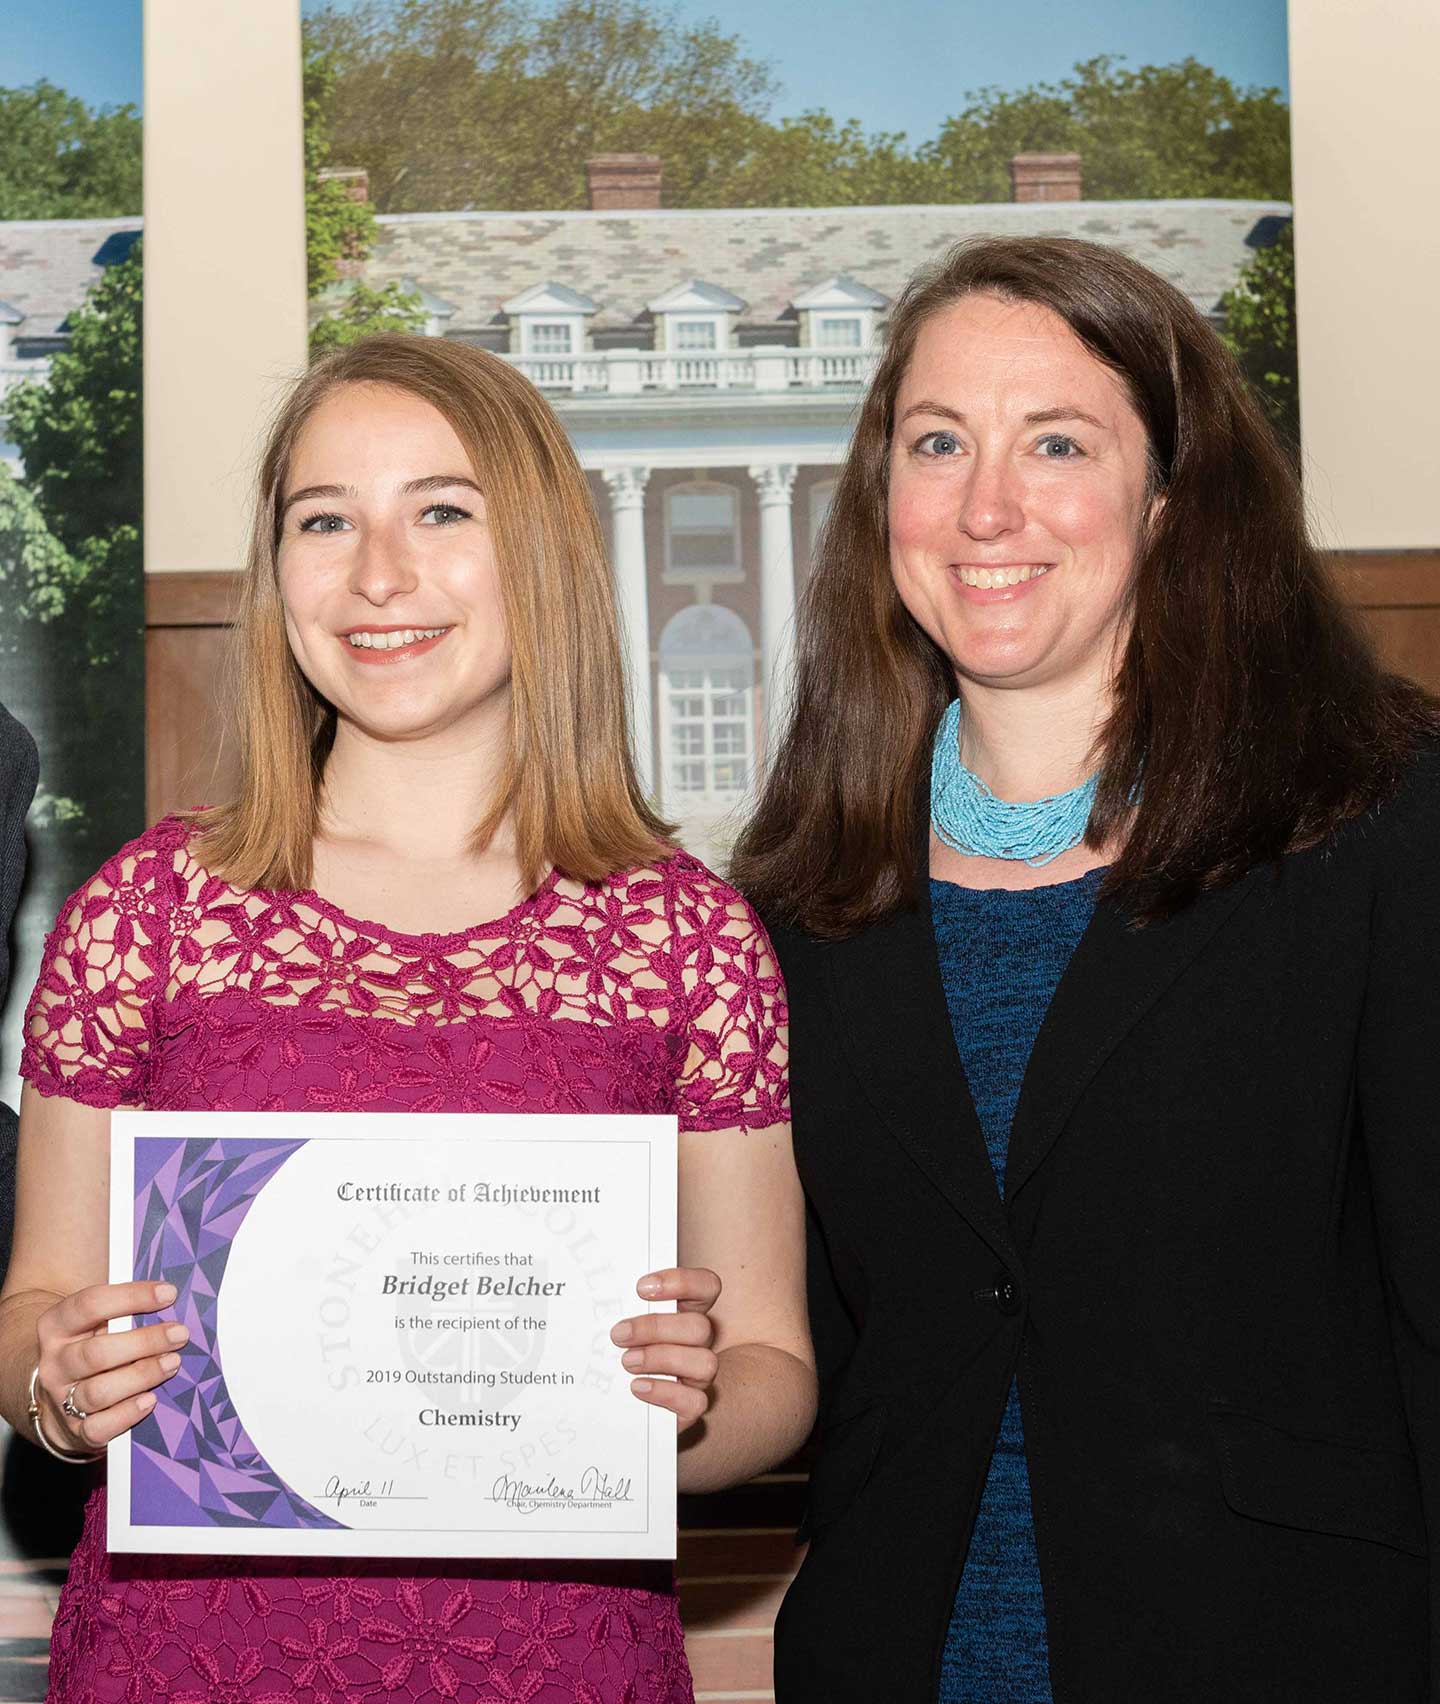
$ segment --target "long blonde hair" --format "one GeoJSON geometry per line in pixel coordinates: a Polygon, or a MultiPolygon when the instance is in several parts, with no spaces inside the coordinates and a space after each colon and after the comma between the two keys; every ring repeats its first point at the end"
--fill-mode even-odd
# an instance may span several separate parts
{"type": "Polygon", "coordinates": [[[457,433],[484,493],[512,656],[509,748],[495,795],[476,827],[472,844],[483,849],[508,815],[523,883],[532,891],[552,865],[582,881],[596,881],[664,854],[671,832],[642,794],[630,756],[622,653],[609,569],[587,484],[567,437],[538,391],[506,361],[473,347],[425,337],[387,334],[366,339],[319,360],[295,385],[276,414],[261,461],[248,561],[233,636],[233,709],[241,779],[234,799],[197,817],[196,852],[212,872],[242,887],[295,891],[309,886],[324,774],[337,714],[304,677],[288,645],[277,567],[282,507],[295,445],[316,408],[344,384],[376,384],[407,392],[433,405],[457,433]]]}

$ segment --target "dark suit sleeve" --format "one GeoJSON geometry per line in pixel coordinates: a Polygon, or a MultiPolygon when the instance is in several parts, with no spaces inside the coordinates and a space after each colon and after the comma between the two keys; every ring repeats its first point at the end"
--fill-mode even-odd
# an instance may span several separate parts
{"type": "MultiPolygon", "coordinates": [[[[21,723],[0,706],[0,1009],[8,996],[11,963],[9,935],[24,876],[26,858],[25,821],[38,781],[38,755],[33,739],[21,723]]],[[[8,1265],[13,1223],[17,1122],[14,1110],[0,1102],[0,1277],[8,1265]]]]}
{"type": "Polygon", "coordinates": [[[1419,1468],[1429,1537],[1431,1581],[1431,1660],[1429,1698],[1440,1701],[1440,758],[1424,758],[1414,783],[1380,820],[1374,839],[1376,858],[1371,961],[1358,1064],[1357,1095],[1372,1183],[1396,1352],[1411,1438],[1419,1468]]]}

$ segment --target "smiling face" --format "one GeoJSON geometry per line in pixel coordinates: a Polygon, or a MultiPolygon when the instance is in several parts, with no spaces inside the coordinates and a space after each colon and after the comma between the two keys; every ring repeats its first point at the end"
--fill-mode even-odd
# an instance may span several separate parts
{"type": "Polygon", "coordinates": [[[455,430],[433,406],[405,390],[353,382],[337,388],[313,412],[297,440],[285,485],[278,557],[280,587],[290,645],[300,669],[343,721],[381,740],[419,739],[463,728],[508,710],[510,658],[496,558],[475,471],[455,430]]]}
{"type": "Polygon", "coordinates": [[[1088,352],[1060,317],[1047,308],[975,294],[932,315],[921,328],[897,395],[890,457],[888,514],[893,578],[906,609],[951,661],[959,685],[1018,688],[1092,680],[1103,695],[1128,626],[1129,594],[1137,546],[1147,509],[1147,439],[1121,379],[1088,352]]]}

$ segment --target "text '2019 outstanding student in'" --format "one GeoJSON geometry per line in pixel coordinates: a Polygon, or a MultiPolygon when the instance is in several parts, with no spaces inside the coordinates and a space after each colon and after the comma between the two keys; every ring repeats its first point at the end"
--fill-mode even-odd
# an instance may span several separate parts
{"type": "Polygon", "coordinates": [[[1114,250],[1075,241],[995,240],[964,245],[910,287],[892,311],[886,351],[861,413],[800,619],[794,719],[733,872],[770,926],[789,988],[795,1152],[811,1210],[811,1302],[823,1407],[805,1560],[776,1627],[779,1704],[1347,1704],[1438,1699],[1440,1476],[1440,773],[1434,705],[1380,668],[1332,595],[1306,534],[1295,473],[1216,333],[1174,287],[1114,250]]]}
{"type": "MultiPolygon", "coordinates": [[[[680,1485],[700,1490],[745,1477],[797,1447],[810,1425],[813,1377],[803,1308],[799,1194],[789,1150],[783,993],[762,929],[734,892],[666,840],[630,769],[619,647],[607,568],[583,477],[558,423],[530,384],[495,356],[437,340],[388,336],[357,345],[314,366],[285,402],[265,452],[239,638],[243,785],[228,807],[162,822],[116,854],[60,914],[28,1016],[15,1253],[0,1310],[0,1407],[11,1424],[78,1458],[150,1416],[158,1383],[202,1377],[180,1327],[163,1319],[104,1336],[107,1319],[166,1309],[168,1287],[105,1284],[109,1108],[341,1110],[678,1113],[681,1130],[681,1269],[633,1279],[680,1310],[621,1321],[613,1334],[639,1399],[674,1409],[682,1428],[680,1485]]],[[[506,1699],[685,1704],[692,1696],[669,1565],[233,1562],[107,1554],[103,1490],[93,1498],[54,1626],[50,1697],[65,1704],[145,1699],[506,1699]]],[[[275,1353],[286,1355],[295,1322],[275,1319],[275,1353]]]]}

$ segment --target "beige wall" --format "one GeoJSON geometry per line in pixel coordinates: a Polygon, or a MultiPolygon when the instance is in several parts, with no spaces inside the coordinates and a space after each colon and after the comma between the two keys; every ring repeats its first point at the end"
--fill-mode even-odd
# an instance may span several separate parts
{"type": "Polygon", "coordinates": [[[255,441],[279,382],[300,369],[305,360],[306,304],[303,213],[299,0],[145,0],[145,556],[147,572],[235,568],[243,548],[245,505],[255,441]]]}
{"type": "Polygon", "coordinates": [[[1440,155],[1440,12],[1437,0],[1289,0],[1302,431],[1311,514],[1321,542],[1340,549],[1425,549],[1440,545],[1440,483],[1435,474],[1434,400],[1440,393],[1440,340],[1435,279],[1440,273],[1440,217],[1435,190],[1435,161],[1440,155]]]}

